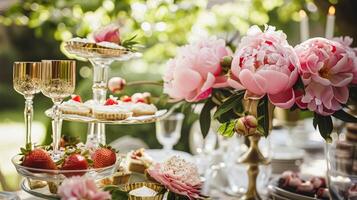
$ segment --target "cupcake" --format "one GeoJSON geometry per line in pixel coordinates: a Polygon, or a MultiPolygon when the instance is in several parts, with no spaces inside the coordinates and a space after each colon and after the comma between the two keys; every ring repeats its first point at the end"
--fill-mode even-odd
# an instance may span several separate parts
{"type": "Polygon", "coordinates": [[[124,108],[123,106],[119,106],[117,101],[115,98],[111,97],[104,103],[106,104],[102,105],[94,105],[92,108],[94,117],[101,120],[114,120],[112,121],[119,120],[123,120],[131,116],[132,114],[129,109],[124,108]]]}
{"type": "Polygon", "coordinates": [[[127,156],[128,156],[128,167],[129,171],[134,172],[140,173],[144,174],[145,171],[153,162],[152,158],[147,154],[143,148],[142,148],[135,151],[129,152],[127,156]]]}
{"type": "Polygon", "coordinates": [[[121,103],[118,103],[121,105],[127,108],[132,112],[133,112],[133,116],[153,115],[157,112],[157,109],[155,105],[151,104],[151,94],[147,92],[143,92],[145,93],[136,93],[131,96],[125,96],[121,97],[121,103]]]}
{"type": "Polygon", "coordinates": [[[142,182],[137,182],[135,183],[127,184],[123,186],[123,191],[128,192],[129,200],[162,200],[164,195],[163,190],[165,189],[162,185],[154,183],[142,182]]]}
{"type": "Polygon", "coordinates": [[[86,105],[82,103],[81,97],[77,95],[73,95],[71,99],[62,103],[60,106],[60,109],[63,114],[68,114],[86,116],[91,116],[91,108],[86,105]]]}
{"type": "Polygon", "coordinates": [[[119,168],[115,174],[113,175],[113,179],[112,184],[115,185],[120,185],[128,183],[131,173],[132,172],[130,172],[123,167],[119,167],[119,168]]]}
{"type": "Polygon", "coordinates": [[[139,102],[141,103],[136,103],[132,105],[130,109],[133,113],[133,116],[137,116],[150,115],[154,115],[157,111],[156,105],[143,103],[139,102]]]}

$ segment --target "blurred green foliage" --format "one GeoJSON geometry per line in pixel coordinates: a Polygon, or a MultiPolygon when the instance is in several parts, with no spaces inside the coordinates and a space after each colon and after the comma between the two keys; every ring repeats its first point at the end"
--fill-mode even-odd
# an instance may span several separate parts
{"type": "MultiPolygon", "coordinates": [[[[7,89],[12,87],[11,80],[11,65],[13,61],[26,59],[39,60],[43,58],[64,58],[62,42],[75,37],[90,37],[90,33],[102,26],[111,23],[117,23],[121,25],[121,35],[125,38],[137,33],[139,42],[145,46],[142,59],[113,64],[110,76],[120,76],[129,80],[160,80],[166,60],[175,55],[177,47],[198,38],[213,35],[224,38],[234,45],[252,24],[262,25],[268,23],[286,32],[291,43],[296,44],[299,40],[298,32],[299,9],[307,10],[313,25],[320,24],[326,12],[318,9],[313,0],[244,0],[220,1],[194,0],[56,0],[27,0],[25,1],[17,1],[6,10],[1,12],[0,19],[1,28],[8,39],[7,43],[2,43],[10,47],[0,51],[0,56],[4,71],[3,75],[0,74],[0,98],[5,100],[0,103],[0,118],[21,121],[23,104],[22,97],[7,89]],[[12,110],[19,114],[15,117],[5,116],[6,111],[12,110]]],[[[158,144],[154,136],[154,125],[129,126],[108,126],[107,136],[109,142],[118,137],[127,134],[143,138],[152,147],[157,147],[158,144]]],[[[80,94],[86,99],[91,98],[91,81],[90,64],[86,62],[78,62],[78,80],[76,93],[80,94]]],[[[43,117],[43,111],[51,106],[50,100],[38,94],[39,98],[35,98],[35,119],[46,123],[50,126],[49,119],[43,117]]],[[[86,124],[71,123],[64,123],[64,133],[78,135],[85,138],[86,124]]],[[[194,118],[185,122],[182,138],[176,149],[188,150],[188,132],[194,118]]],[[[139,91],[148,90],[157,96],[161,95],[161,88],[143,87],[145,88],[131,88],[124,92],[129,94],[139,91]]],[[[321,25],[313,27],[314,31],[322,34],[323,30],[321,25]]]]}

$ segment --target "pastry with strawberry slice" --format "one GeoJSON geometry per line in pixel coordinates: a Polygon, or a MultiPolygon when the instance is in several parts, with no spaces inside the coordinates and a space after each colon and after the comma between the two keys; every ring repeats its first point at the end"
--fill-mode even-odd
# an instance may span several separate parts
{"type": "Polygon", "coordinates": [[[133,114],[133,116],[153,115],[157,112],[157,109],[155,105],[151,104],[151,94],[147,92],[143,92],[145,93],[136,93],[131,96],[132,97],[126,96],[121,97],[121,105],[122,105],[130,110],[133,114]]]}
{"type": "Polygon", "coordinates": [[[118,105],[119,103],[115,97],[111,96],[109,99],[108,98],[104,104],[105,105],[95,105],[92,107],[93,111],[93,114],[95,118],[103,120],[110,120],[114,121],[119,120],[123,120],[131,116],[132,114],[129,109],[126,108],[122,106],[118,105]]]}
{"type": "Polygon", "coordinates": [[[111,147],[107,145],[104,145],[100,144],[99,148],[95,150],[91,157],[92,157],[93,165],[94,168],[102,168],[110,166],[115,164],[116,162],[116,150],[111,147]]]}
{"type": "Polygon", "coordinates": [[[77,115],[84,116],[91,116],[92,114],[92,112],[91,107],[83,103],[81,97],[78,95],[72,95],[71,99],[62,103],[60,106],[62,113],[67,114],[77,115]]]}

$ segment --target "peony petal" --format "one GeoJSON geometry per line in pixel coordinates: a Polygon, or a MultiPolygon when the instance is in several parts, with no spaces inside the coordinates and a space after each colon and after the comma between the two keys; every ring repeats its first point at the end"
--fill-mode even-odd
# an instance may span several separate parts
{"type": "Polygon", "coordinates": [[[208,73],[207,76],[207,78],[205,82],[201,88],[200,91],[203,92],[209,89],[211,89],[215,81],[215,77],[212,73],[208,73]]]}
{"type": "Polygon", "coordinates": [[[330,69],[330,72],[334,74],[341,72],[348,72],[350,71],[352,66],[348,64],[349,57],[345,54],[346,55],[343,55],[341,59],[330,69]]]}
{"type": "Polygon", "coordinates": [[[295,95],[293,90],[292,88],[286,91],[281,92],[277,94],[268,94],[269,100],[270,100],[272,104],[276,106],[284,109],[288,109],[292,107],[294,105],[295,101],[295,95]]]}
{"type": "Polygon", "coordinates": [[[197,88],[202,84],[202,78],[199,73],[190,69],[178,69],[180,70],[175,70],[175,79],[173,80],[173,84],[176,89],[182,91],[183,93],[188,92],[194,91],[197,88]]]}
{"type": "Polygon", "coordinates": [[[300,90],[296,90],[294,91],[295,95],[295,102],[300,109],[306,109],[307,107],[307,103],[302,102],[302,97],[304,96],[304,92],[300,90]]]}
{"type": "Polygon", "coordinates": [[[336,100],[342,104],[348,103],[347,102],[349,95],[349,91],[347,87],[343,87],[337,88],[333,87],[333,91],[334,97],[336,100]]]}
{"type": "Polygon", "coordinates": [[[277,71],[271,70],[261,70],[256,73],[260,75],[265,79],[266,88],[268,94],[275,94],[279,93],[284,90],[287,86],[289,82],[289,78],[288,75],[285,74],[277,71]]]}
{"type": "Polygon", "coordinates": [[[228,87],[229,85],[227,81],[227,76],[217,76],[219,77],[215,77],[215,82],[213,86],[213,88],[219,88],[228,87]]]}
{"type": "Polygon", "coordinates": [[[238,90],[243,90],[245,89],[243,85],[242,85],[237,81],[233,79],[229,78],[228,78],[227,82],[229,85],[230,86],[238,90]]]}
{"type": "Polygon", "coordinates": [[[312,78],[315,82],[319,83],[325,86],[329,86],[331,83],[329,79],[324,78],[319,75],[313,75],[312,78]]]}
{"type": "Polygon", "coordinates": [[[264,78],[257,74],[255,74],[249,70],[245,69],[244,69],[240,72],[239,77],[239,79],[244,87],[251,92],[258,95],[261,95],[266,93],[266,81],[264,78]]]}
{"type": "Polygon", "coordinates": [[[353,79],[353,74],[351,73],[340,73],[333,75],[330,79],[331,85],[335,86],[336,87],[343,87],[348,85],[353,79]]]}

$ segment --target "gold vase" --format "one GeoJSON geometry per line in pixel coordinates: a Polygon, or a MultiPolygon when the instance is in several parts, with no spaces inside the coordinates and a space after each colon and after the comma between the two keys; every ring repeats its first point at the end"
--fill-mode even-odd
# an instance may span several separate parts
{"type": "MultiPolygon", "coordinates": [[[[257,132],[253,135],[248,136],[249,142],[249,148],[238,160],[239,163],[246,164],[248,165],[248,187],[246,193],[239,199],[244,200],[260,200],[261,198],[257,190],[257,177],[259,173],[259,165],[266,165],[270,164],[270,161],[264,157],[259,148],[258,144],[261,137],[259,133],[257,132]]],[[[257,118],[257,111],[259,100],[257,99],[249,99],[243,101],[245,111],[257,118]]],[[[272,127],[272,119],[273,109],[274,109],[273,105],[269,101],[269,133],[272,127]]]]}

